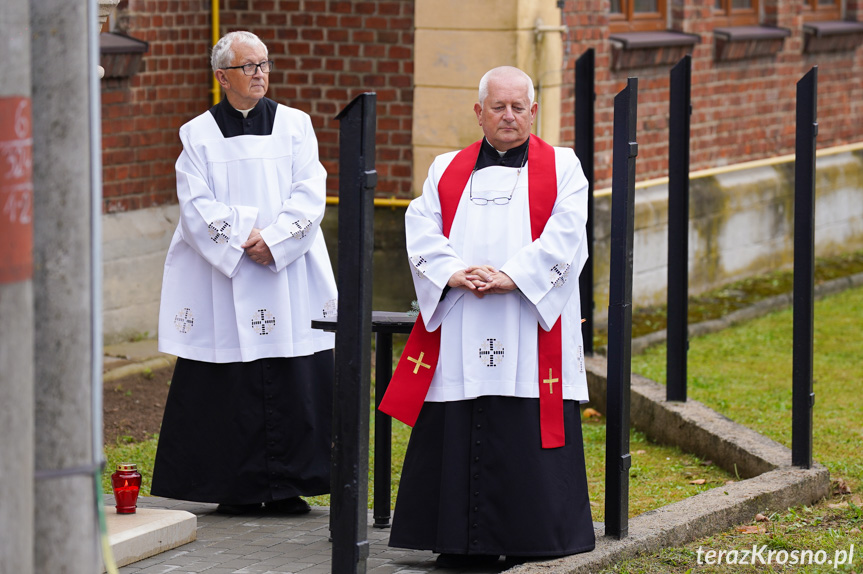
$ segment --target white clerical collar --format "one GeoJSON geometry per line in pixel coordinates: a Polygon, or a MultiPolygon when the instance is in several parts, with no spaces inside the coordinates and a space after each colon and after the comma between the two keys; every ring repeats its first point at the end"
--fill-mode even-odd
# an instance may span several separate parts
{"type": "Polygon", "coordinates": [[[234,109],[242,114],[244,118],[247,118],[248,114],[254,109],[254,107],[246,110],[241,110],[234,108],[234,109]]]}
{"type": "Polygon", "coordinates": [[[506,151],[502,151],[498,150],[489,142],[487,138],[486,137],[486,141],[493,150],[498,153],[499,156],[502,157],[507,153],[506,151]]]}

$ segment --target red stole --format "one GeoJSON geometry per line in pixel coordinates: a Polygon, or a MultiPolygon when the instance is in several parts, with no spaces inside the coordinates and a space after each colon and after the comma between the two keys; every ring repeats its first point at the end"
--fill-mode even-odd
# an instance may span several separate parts
{"type": "MultiPolygon", "coordinates": [[[[414,425],[427,395],[440,354],[440,328],[429,333],[419,315],[379,408],[383,412],[410,426],[414,425]]],[[[545,331],[538,325],[538,343],[540,420],[542,448],[556,448],[564,445],[561,330],[561,321],[559,317],[550,331],[545,331]]],[[[540,236],[551,214],[557,194],[557,186],[554,148],[534,135],[530,135],[528,157],[530,164],[528,184],[531,231],[534,242],[540,236]]],[[[458,153],[443,174],[438,186],[444,236],[448,237],[459,202],[478,157],[481,145],[478,141],[458,153]]]]}

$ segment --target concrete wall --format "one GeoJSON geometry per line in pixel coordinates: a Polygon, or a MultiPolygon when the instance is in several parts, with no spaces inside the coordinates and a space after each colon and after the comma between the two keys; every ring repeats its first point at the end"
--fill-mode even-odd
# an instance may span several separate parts
{"type": "Polygon", "coordinates": [[[552,29],[561,25],[561,14],[554,0],[483,0],[467,4],[458,0],[417,0],[415,12],[415,47],[413,129],[413,190],[419,196],[433,158],[442,153],[462,148],[482,137],[473,108],[478,98],[478,83],[488,69],[504,65],[516,66],[528,73],[534,81],[539,111],[532,130],[547,142],[557,145],[560,140],[561,79],[562,43],[560,32],[552,29]]]}
{"type": "MultiPolygon", "coordinates": [[[[690,294],[697,294],[753,275],[792,266],[793,260],[794,163],[792,157],[782,161],[731,170],[709,170],[692,174],[690,185],[690,219],[689,246],[690,294]]],[[[823,155],[817,159],[816,191],[816,256],[830,256],[863,248],[863,148],[823,155]]],[[[638,307],[664,303],[667,278],[667,183],[639,187],[636,191],[633,286],[633,306],[638,307]]],[[[594,258],[595,294],[597,317],[605,316],[608,304],[608,273],[611,199],[609,190],[599,190],[596,199],[596,253],[594,258]]]]}
{"type": "MultiPolygon", "coordinates": [[[[694,173],[690,185],[691,224],[689,237],[690,293],[698,293],[753,275],[791,266],[793,254],[793,160],[739,169],[694,173]]],[[[155,337],[164,257],[178,218],[178,206],[171,205],[103,216],[104,238],[104,327],[106,340],[110,342],[144,336],[155,337]]],[[[822,155],[817,161],[816,255],[827,256],[863,248],[863,148],[822,155]]],[[[633,293],[633,304],[637,307],[664,302],[667,270],[667,189],[662,183],[636,190],[633,293]]],[[[374,310],[407,311],[414,296],[404,245],[404,209],[381,207],[375,209],[374,310]]],[[[610,229],[610,194],[604,190],[597,191],[595,272],[597,319],[605,316],[608,303],[608,272],[610,229]]],[[[330,205],[322,227],[336,269],[338,208],[330,205]]]]}

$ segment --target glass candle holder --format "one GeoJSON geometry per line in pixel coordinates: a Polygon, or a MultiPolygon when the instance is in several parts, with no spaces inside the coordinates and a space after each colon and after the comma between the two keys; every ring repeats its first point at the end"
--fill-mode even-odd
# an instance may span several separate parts
{"type": "Polygon", "coordinates": [[[118,464],[117,470],[111,476],[112,487],[115,499],[117,513],[122,514],[136,513],[136,504],[140,489],[142,479],[142,475],[138,472],[136,464],[130,463],[118,464]]]}

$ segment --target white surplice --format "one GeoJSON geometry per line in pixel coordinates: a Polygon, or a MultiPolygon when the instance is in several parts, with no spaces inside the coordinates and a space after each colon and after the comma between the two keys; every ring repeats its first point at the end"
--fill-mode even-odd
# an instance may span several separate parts
{"type": "Polygon", "coordinates": [[[554,147],[558,190],[552,213],[539,239],[532,242],[528,196],[530,159],[519,176],[517,168],[490,166],[475,172],[463,192],[448,240],[443,234],[438,182],[457,152],[437,156],[431,167],[421,196],[410,203],[406,215],[407,246],[418,303],[428,331],[442,328],[440,357],[426,400],[436,402],[455,401],[490,395],[538,398],[539,394],[537,324],[547,331],[562,316],[563,399],[588,401],[584,361],[578,276],[588,257],[585,230],[588,182],[572,149],[554,147]],[[478,298],[463,288],[450,289],[441,301],[441,295],[452,274],[469,266],[487,264],[508,274],[519,288],[515,291],[478,298]],[[489,199],[513,195],[507,205],[477,205],[469,200],[472,186],[472,196],[489,199]]]}
{"type": "Polygon", "coordinates": [[[320,224],[325,210],[325,170],[319,160],[317,142],[308,114],[279,104],[271,135],[242,135],[225,139],[211,113],[205,112],[180,128],[183,151],[176,164],[180,220],[168,251],[164,271],[159,322],[159,350],[185,358],[216,363],[251,361],[262,358],[303,356],[334,347],[334,334],[311,329],[311,319],[335,315],[337,291],[320,224]],[[256,226],[276,261],[267,267],[253,262],[241,247],[256,226]]]}

